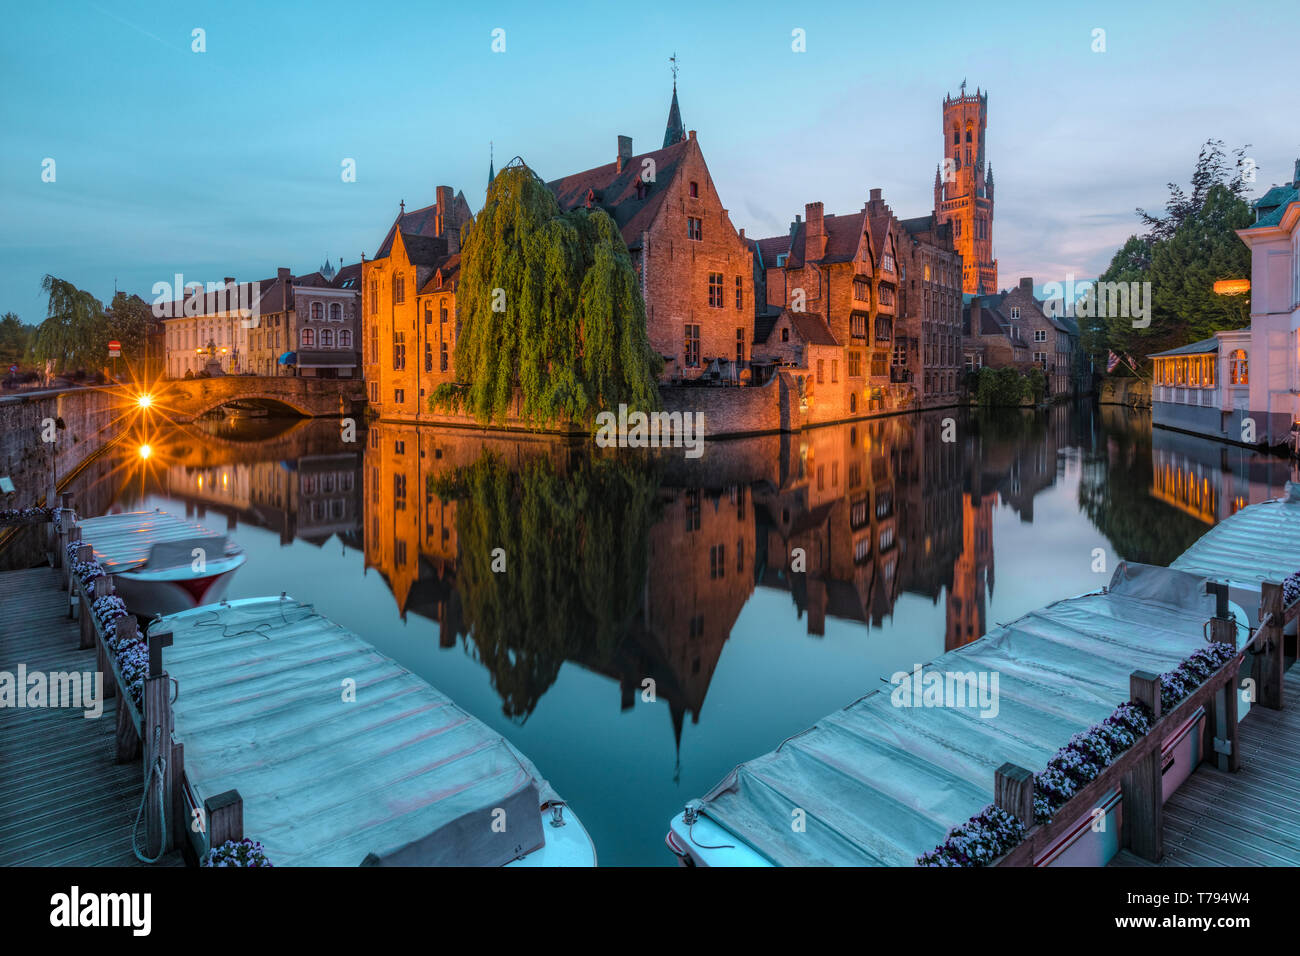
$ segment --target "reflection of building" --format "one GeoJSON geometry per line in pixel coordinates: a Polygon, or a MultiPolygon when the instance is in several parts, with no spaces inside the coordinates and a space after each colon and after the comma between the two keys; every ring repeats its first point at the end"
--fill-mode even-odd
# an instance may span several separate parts
{"type": "Polygon", "coordinates": [[[986,594],[991,596],[993,583],[992,515],[996,494],[984,496],[977,501],[971,493],[962,497],[962,550],[953,568],[952,583],[947,600],[947,623],[944,651],[956,649],[983,636],[986,623],[986,594]]]}
{"type": "Polygon", "coordinates": [[[346,535],[358,529],[361,510],[358,489],[359,459],[357,453],[306,454],[291,460],[236,462],[208,465],[172,464],[165,473],[164,484],[167,493],[200,510],[214,510],[226,515],[232,529],[239,523],[255,525],[279,532],[282,544],[302,539],[320,545],[334,535],[346,535]]]}
{"type": "Polygon", "coordinates": [[[1292,472],[1289,463],[1279,459],[1262,459],[1243,448],[1225,446],[1200,437],[1163,430],[1152,431],[1152,478],[1150,495],[1212,526],[1247,506],[1283,495],[1292,472]]]}

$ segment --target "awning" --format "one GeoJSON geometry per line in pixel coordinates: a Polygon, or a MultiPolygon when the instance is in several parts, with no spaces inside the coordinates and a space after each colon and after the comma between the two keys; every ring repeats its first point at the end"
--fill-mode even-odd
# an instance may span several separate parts
{"type": "Polygon", "coordinates": [[[289,351],[281,354],[278,360],[278,364],[283,365],[292,365],[297,364],[297,355],[294,351],[289,351]]]}
{"type": "Polygon", "coordinates": [[[349,350],[339,350],[337,351],[298,351],[297,356],[297,365],[301,368],[355,368],[357,364],[357,352],[349,350]]]}

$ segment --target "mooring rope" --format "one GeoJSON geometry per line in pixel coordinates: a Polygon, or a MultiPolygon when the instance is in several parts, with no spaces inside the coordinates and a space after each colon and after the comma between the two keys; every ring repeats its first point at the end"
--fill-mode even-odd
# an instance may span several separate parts
{"type": "Polygon", "coordinates": [[[155,726],[154,743],[157,753],[155,762],[145,786],[132,833],[132,849],[137,859],[146,864],[156,864],[165,853],[167,844],[166,829],[165,792],[164,793],[166,763],[159,745],[162,729],[161,725],[155,726]],[[149,788],[156,775],[158,782],[158,795],[160,822],[160,847],[157,855],[151,858],[144,856],[138,847],[138,830],[147,803],[149,788]]]}

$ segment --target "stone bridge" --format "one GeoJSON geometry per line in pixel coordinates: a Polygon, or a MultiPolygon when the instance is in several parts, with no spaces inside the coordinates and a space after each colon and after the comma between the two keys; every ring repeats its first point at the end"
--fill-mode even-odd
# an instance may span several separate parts
{"type": "Polygon", "coordinates": [[[210,411],[232,403],[256,404],[272,409],[288,410],[304,417],[316,417],[358,415],[363,412],[366,399],[364,382],[359,379],[327,379],[319,378],[228,375],[216,377],[163,381],[154,397],[158,408],[174,421],[189,422],[210,411]]]}

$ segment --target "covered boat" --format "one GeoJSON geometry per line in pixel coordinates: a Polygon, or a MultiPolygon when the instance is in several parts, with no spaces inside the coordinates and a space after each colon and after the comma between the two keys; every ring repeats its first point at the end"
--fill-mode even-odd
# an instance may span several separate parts
{"type": "Polygon", "coordinates": [[[173,739],[184,746],[184,769],[191,808],[203,807],[205,800],[234,789],[243,801],[243,833],[262,844],[273,865],[357,866],[364,865],[595,866],[595,849],[581,822],[522,752],[431,685],[310,606],[284,596],[224,602],[174,615],[155,623],[152,633],[171,633],[171,645],[163,648],[162,667],[176,683],[173,739]]]}
{"type": "MultiPolygon", "coordinates": [[[[1172,563],[1170,567],[1228,583],[1230,596],[1250,612],[1252,624],[1257,624],[1262,582],[1282,582],[1300,569],[1300,483],[1287,482],[1285,496],[1242,508],[1210,529],[1172,563]]],[[[1289,626],[1289,631],[1294,632],[1294,623],[1289,626]]]]}
{"type": "Polygon", "coordinates": [[[142,619],[178,612],[222,599],[236,570],[247,561],[239,546],[225,535],[160,510],[113,514],[78,521],[83,542],[92,546],[95,558],[114,579],[115,590],[134,614],[142,619]]]}
{"type": "MultiPolygon", "coordinates": [[[[1075,735],[1100,722],[1129,698],[1132,671],[1167,672],[1205,644],[1205,623],[1217,610],[1203,575],[1146,565],[1120,564],[1108,588],[1047,605],[904,674],[784,742],[776,750],[742,764],[670,822],[667,845],[686,865],[806,865],[907,866],[943,841],[952,827],[965,822],[993,801],[995,772],[1005,762],[1038,771],[1075,735]],[[986,677],[992,694],[976,693],[935,706],[905,688],[930,685],[931,673],[947,688],[951,675],[986,677]]],[[[1098,807],[1109,821],[1099,833],[1090,815],[1034,864],[1101,865],[1118,851],[1118,790],[1104,798],[1098,807]]],[[[1162,782],[1166,799],[1200,760],[1202,710],[1162,742],[1167,769],[1162,782]]],[[[1241,645],[1247,635],[1244,610],[1230,603],[1241,645]]]]}

